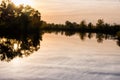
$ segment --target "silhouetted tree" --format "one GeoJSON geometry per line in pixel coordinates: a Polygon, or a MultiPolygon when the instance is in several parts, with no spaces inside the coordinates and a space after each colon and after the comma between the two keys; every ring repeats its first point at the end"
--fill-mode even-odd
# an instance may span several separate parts
{"type": "Polygon", "coordinates": [[[65,24],[66,28],[71,29],[73,29],[74,26],[73,25],[70,21],[66,21],[65,24]]]}
{"type": "Polygon", "coordinates": [[[91,30],[95,29],[94,28],[94,25],[90,22],[88,25],[88,29],[91,30]]]}
{"type": "Polygon", "coordinates": [[[15,30],[19,29],[17,30],[23,29],[21,30],[25,29],[23,30],[27,29],[27,30],[31,29],[35,29],[38,30],[41,25],[40,19],[41,21],[41,15],[38,10],[36,10],[30,6],[29,5],[25,6],[21,5],[17,6],[12,2],[10,1],[12,0],[2,0],[1,4],[0,5],[0,28],[12,30],[13,29],[17,29],[15,30]]]}
{"type": "Polygon", "coordinates": [[[96,29],[100,31],[103,30],[104,24],[104,20],[102,19],[98,19],[98,22],[96,24],[96,29]]]}
{"type": "Polygon", "coordinates": [[[82,21],[81,21],[80,25],[79,25],[81,30],[84,31],[87,29],[87,25],[85,20],[84,20],[82,21]]]}

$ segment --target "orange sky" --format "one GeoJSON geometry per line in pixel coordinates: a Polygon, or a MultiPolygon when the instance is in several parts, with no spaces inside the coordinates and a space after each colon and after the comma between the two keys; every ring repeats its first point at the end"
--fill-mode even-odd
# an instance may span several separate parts
{"type": "Polygon", "coordinates": [[[42,20],[52,23],[64,23],[66,20],[78,22],[78,23],[82,20],[86,20],[87,22],[91,22],[96,23],[97,20],[101,18],[102,18],[107,22],[112,23],[110,24],[115,23],[119,23],[120,25],[120,0],[26,0],[28,1],[24,0],[13,0],[16,1],[27,4],[27,3],[29,4],[36,9],[40,11],[42,16],[42,20]]]}
{"type": "Polygon", "coordinates": [[[79,22],[84,19],[85,20],[88,22],[90,21],[94,23],[95,23],[97,19],[102,18],[107,22],[112,23],[120,23],[120,0],[35,0],[34,3],[34,7],[40,11],[42,15],[42,19],[48,22],[60,23],[64,23],[67,20],[78,22],[79,22]]]}

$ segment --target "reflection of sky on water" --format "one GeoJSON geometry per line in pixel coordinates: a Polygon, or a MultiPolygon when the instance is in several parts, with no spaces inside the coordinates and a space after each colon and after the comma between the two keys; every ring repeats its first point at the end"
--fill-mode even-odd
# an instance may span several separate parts
{"type": "Polygon", "coordinates": [[[41,41],[41,48],[36,52],[30,56],[29,57],[19,58],[18,57],[14,59],[10,62],[8,63],[0,61],[0,79],[3,80],[21,80],[19,79],[26,80],[81,80],[107,80],[120,80],[120,69],[119,71],[120,65],[120,54],[120,50],[118,46],[116,46],[116,42],[111,40],[106,40],[103,42],[104,44],[99,43],[99,45],[93,37],[90,41],[87,37],[85,41],[81,41],[79,36],[78,35],[74,35],[70,37],[66,37],[65,35],[61,36],[59,33],[59,35],[51,34],[47,34],[43,35],[43,41],[41,41]],[[7,78],[6,76],[7,74],[7,78]]]}

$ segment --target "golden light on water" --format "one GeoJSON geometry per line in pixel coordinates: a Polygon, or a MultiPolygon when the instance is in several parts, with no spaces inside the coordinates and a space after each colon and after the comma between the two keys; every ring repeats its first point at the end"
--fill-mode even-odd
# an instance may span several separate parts
{"type": "Polygon", "coordinates": [[[28,0],[13,0],[11,1],[17,5],[23,4],[26,5],[32,5],[34,3],[32,1],[28,0]]]}
{"type": "Polygon", "coordinates": [[[13,46],[13,50],[16,51],[20,49],[21,47],[20,48],[20,43],[14,43],[13,46]]]}
{"type": "Polygon", "coordinates": [[[15,52],[18,48],[18,44],[15,43],[14,46],[13,45],[15,52]]]}

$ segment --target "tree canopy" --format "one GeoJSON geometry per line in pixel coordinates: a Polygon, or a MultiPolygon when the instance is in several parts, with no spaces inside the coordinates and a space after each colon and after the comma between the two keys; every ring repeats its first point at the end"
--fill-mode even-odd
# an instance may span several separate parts
{"type": "Polygon", "coordinates": [[[11,27],[15,26],[13,27],[21,26],[28,27],[26,26],[33,27],[33,26],[36,27],[40,25],[41,15],[39,11],[37,10],[36,10],[30,6],[28,5],[25,6],[23,5],[16,6],[11,0],[2,0],[1,4],[0,5],[0,27],[5,27],[7,28],[11,27]]]}

